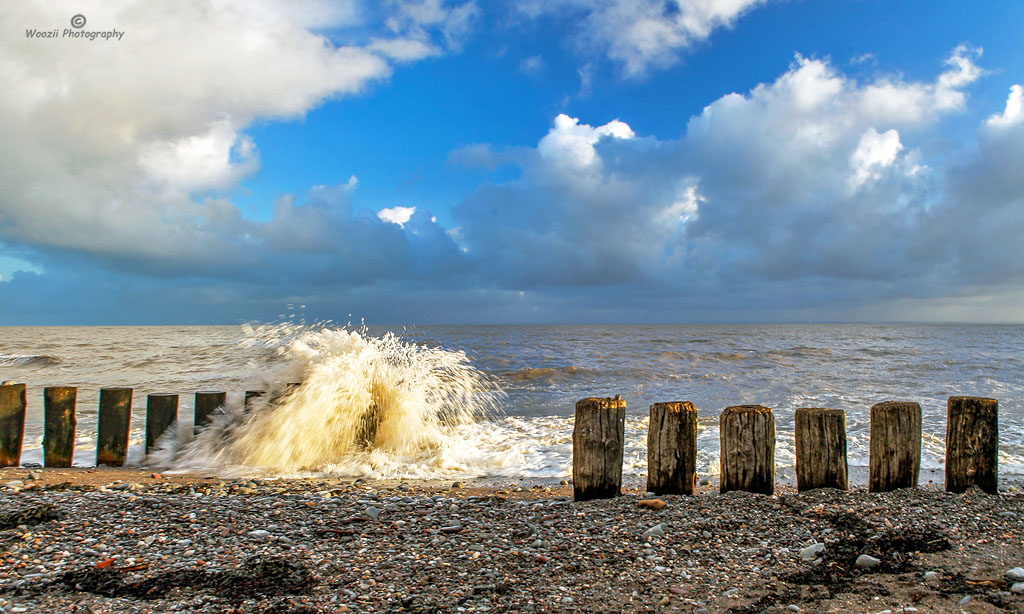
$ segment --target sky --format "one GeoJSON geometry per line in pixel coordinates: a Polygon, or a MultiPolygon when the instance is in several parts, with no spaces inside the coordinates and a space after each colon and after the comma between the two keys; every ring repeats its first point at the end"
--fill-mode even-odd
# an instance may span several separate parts
{"type": "Polygon", "coordinates": [[[228,324],[294,318],[380,324],[812,322],[1024,322],[1024,45],[1019,44],[1024,8],[1020,1],[846,0],[365,0],[0,0],[0,224],[0,325],[228,324]]]}

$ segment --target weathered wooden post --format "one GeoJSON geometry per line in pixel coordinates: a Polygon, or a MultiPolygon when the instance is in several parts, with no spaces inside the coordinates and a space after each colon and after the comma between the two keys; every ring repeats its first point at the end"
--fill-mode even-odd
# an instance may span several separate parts
{"type": "Polygon", "coordinates": [[[648,465],[647,490],[659,494],[693,494],[696,482],[696,459],[697,409],[691,402],[665,402],[651,405],[648,438],[648,465]]]}
{"type": "Polygon", "coordinates": [[[43,440],[44,456],[44,466],[49,467],[67,468],[72,466],[73,454],[77,422],[76,417],[76,409],[77,387],[45,387],[44,392],[44,436],[43,440]]]}
{"type": "Polygon", "coordinates": [[[194,435],[202,427],[206,425],[210,422],[210,417],[217,408],[226,405],[226,392],[216,391],[195,392],[194,435]]]}
{"type": "Polygon", "coordinates": [[[919,478],[921,445],[921,409],[919,403],[888,401],[871,406],[870,417],[869,492],[882,492],[901,488],[916,487],[919,478]]]}
{"type": "Polygon", "coordinates": [[[154,393],[147,396],[147,404],[146,433],[145,453],[148,455],[161,435],[177,421],[178,401],[178,395],[169,393],[154,393]]]}
{"type": "Polygon", "coordinates": [[[266,395],[266,391],[262,390],[248,390],[250,391],[245,391],[243,409],[245,411],[249,411],[256,400],[266,395]]]}
{"type": "Polygon", "coordinates": [[[996,494],[998,489],[998,403],[996,399],[976,397],[949,397],[947,405],[947,416],[945,486],[947,491],[962,492],[975,484],[987,493],[996,494]]]}
{"type": "Polygon", "coordinates": [[[97,465],[103,464],[113,467],[123,466],[126,458],[130,429],[132,394],[133,388],[100,388],[97,442],[97,465]]]}
{"type": "Polygon", "coordinates": [[[798,491],[802,491],[820,488],[848,489],[847,438],[846,431],[846,415],[844,410],[819,408],[798,408],[795,413],[796,470],[798,491]]]}
{"type": "Polygon", "coordinates": [[[721,468],[720,493],[736,490],[772,495],[774,491],[775,463],[775,421],[772,409],[759,405],[742,405],[725,408],[720,417],[721,468]]]}
{"type": "Polygon", "coordinates": [[[624,449],[624,425],[626,402],[618,395],[614,398],[585,398],[576,403],[573,436],[573,473],[574,499],[578,501],[619,496],[621,492],[622,468],[624,449]]]}
{"type": "Polygon", "coordinates": [[[20,463],[24,432],[24,428],[27,405],[25,384],[11,383],[0,385],[0,467],[17,467],[20,463]]]}

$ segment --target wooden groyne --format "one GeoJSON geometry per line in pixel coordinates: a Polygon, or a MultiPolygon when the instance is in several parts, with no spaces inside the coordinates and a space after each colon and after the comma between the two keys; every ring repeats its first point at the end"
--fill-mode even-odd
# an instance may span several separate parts
{"type": "MultiPolygon", "coordinates": [[[[959,493],[974,485],[992,494],[997,493],[998,449],[998,400],[978,397],[951,397],[948,402],[945,475],[945,489],[959,493]]],[[[720,492],[735,490],[766,494],[774,493],[776,432],[772,409],[758,404],[727,407],[720,415],[720,492]]],[[[917,486],[921,452],[921,409],[918,403],[889,401],[871,407],[869,491],[878,492],[917,486]]],[[[679,401],[651,405],[648,435],[648,490],[656,494],[692,494],[695,471],[697,410],[691,402],[679,401]]],[[[848,489],[846,415],[844,410],[824,408],[800,408],[795,411],[796,474],[798,491],[820,488],[848,489]]],[[[609,429],[604,404],[613,400],[589,398],[576,403],[576,430],[581,429],[581,418],[588,436],[573,437],[574,492],[577,500],[618,496],[625,439],[609,429]],[[619,481],[612,487],[593,490],[594,472],[578,472],[576,467],[600,467],[599,476],[619,475],[619,481]]],[[[616,397],[624,411],[626,401],[616,397]]]]}
{"type": "MultiPolygon", "coordinates": [[[[573,449],[574,498],[578,500],[613,497],[621,494],[626,401],[618,395],[610,398],[587,397],[576,404],[573,449]]],[[[998,401],[994,398],[950,396],[947,406],[945,489],[959,493],[974,485],[991,494],[998,491],[998,401]]],[[[728,407],[720,413],[721,466],[720,491],[738,490],[772,495],[775,485],[775,419],[771,409],[760,404],[728,407]]],[[[889,401],[871,406],[869,490],[877,492],[917,486],[921,452],[921,409],[918,403],[889,401]]],[[[647,488],[657,494],[693,494],[696,480],[697,409],[690,401],[656,403],[650,407],[647,488]]],[[[798,491],[820,488],[848,489],[846,414],[842,409],[802,408],[795,411],[796,470],[798,491]]],[[[123,466],[127,455],[131,420],[133,388],[100,388],[96,442],[96,465],[123,466]]],[[[67,467],[72,465],[76,427],[77,387],[49,387],[44,389],[44,466],[67,467]]],[[[27,406],[25,383],[0,383],[0,467],[20,466],[27,406]]],[[[156,393],[147,395],[145,441],[147,455],[165,432],[178,422],[179,394],[156,393]]],[[[195,392],[194,423],[196,431],[209,424],[211,415],[226,403],[226,391],[195,392]]],[[[266,391],[245,391],[243,403],[247,412],[266,391]]],[[[289,383],[284,394],[297,386],[289,383]]]]}

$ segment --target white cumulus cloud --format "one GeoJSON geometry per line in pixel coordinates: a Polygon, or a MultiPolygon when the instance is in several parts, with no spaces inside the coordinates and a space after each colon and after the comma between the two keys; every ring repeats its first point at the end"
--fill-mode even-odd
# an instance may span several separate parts
{"type": "MultiPolygon", "coordinates": [[[[365,21],[365,5],[355,1],[200,0],[176,3],[117,0],[89,5],[87,12],[89,28],[124,31],[122,40],[98,43],[74,39],[34,39],[12,35],[0,37],[0,81],[11,86],[0,89],[0,132],[5,138],[0,152],[0,240],[15,248],[64,250],[124,266],[152,266],[166,271],[203,262],[243,262],[269,231],[264,225],[247,221],[226,196],[260,166],[259,146],[246,131],[253,122],[296,119],[330,98],[360,94],[366,87],[390,77],[393,62],[407,62],[441,52],[431,41],[464,32],[468,17],[460,4],[426,2],[383,7],[395,20],[386,27],[365,21]],[[347,28],[355,28],[371,42],[345,42],[347,28]],[[320,32],[330,29],[333,40],[320,32]]],[[[69,16],[84,10],[79,2],[56,0],[48,2],[21,2],[5,8],[4,21],[13,28],[64,28],[69,16]]]]}
{"type": "Polygon", "coordinates": [[[892,165],[896,160],[899,153],[903,148],[897,131],[892,129],[880,134],[873,128],[869,128],[862,136],[850,160],[853,173],[851,179],[852,186],[856,188],[868,181],[879,177],[884,169],[892,165]]]}
{"type": "Polygon", "coordinates": [[[1024,87],[1018,84],[1014,84],[1011,88],[1004,110],[1001,114],[994,114],[986,122],[987,126],[994,129],[1006,129],[1012,126],[1024,123],[1024,87]]]}
{"type": "Polygon", "coordinates": [[[560,114],[555,118],[553,127],[549,133],[541,139],[537,149],[541,156],[557,164],[576,169],[584,169],[597,163],[599,159],[595,147],[603,138],[630,139],[636,135],[627,124],[617,119],[601,126],[595,127],[579,123],[579,119],[560,114]]]}
{"type": "Polygon", "coordinates": [[[680,54],[695,44],[708,38],[716,28],[730,26],[744,13],[761,4],[764,0],[615,0],[528,0],[517,4],[518,11],[532,18],[554,16],[576,21],[576,45],[582,49],[601,52],[620,65],[625,75],[637,78],[647,73],[649,69],[670,66],[678,61],[680,54]]]}
{"type": "Polygon", "coordinates": [[[403,227],[410,219],[416,211],[416,207],[407,207],[397,206],[395,207],[382,209],[377,214],[378,218],[384,221],[403,227]]]}

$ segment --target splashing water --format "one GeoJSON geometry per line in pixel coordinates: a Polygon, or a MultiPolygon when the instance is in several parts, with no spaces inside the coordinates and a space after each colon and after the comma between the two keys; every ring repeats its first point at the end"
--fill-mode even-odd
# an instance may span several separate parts
{"type": "Polygon", "coordinates": [[[390,333],[375,338],[364,331],[288,325],[249,328],[245,345],[263,350],[268,363],[279,365],[271,369],[267,395],[247,407],[225,408],[196,439],[177,450],[165,450],[165,463],[179,469],[257,469],[283,475],[309,471],[317,472],[387,475],[402,467],[405,473],[443,468],[450,449],[463,447],[461,440],[479,419],[496,412],[501,393],[471,364],[465,353],[406,342],[390,333]]]}

